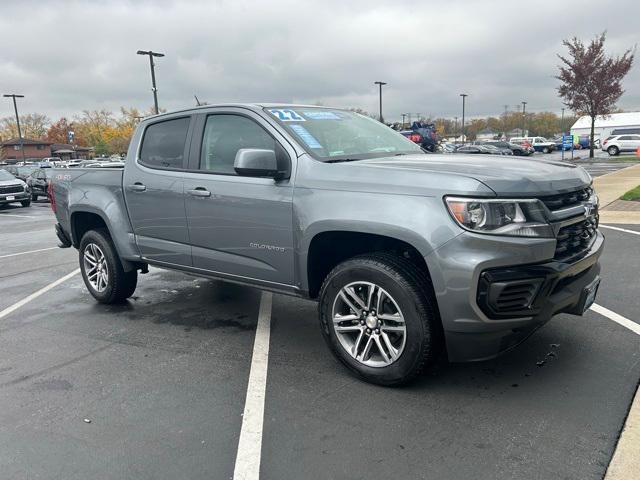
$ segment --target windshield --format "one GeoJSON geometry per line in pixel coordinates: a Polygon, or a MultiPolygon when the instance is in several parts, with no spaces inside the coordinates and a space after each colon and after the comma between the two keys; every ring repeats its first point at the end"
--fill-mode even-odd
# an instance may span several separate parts
{"type": "Polygon", "coordinates": [[[8,172],[4,170],[0,169],[0,181],[15,180],[15,177],[8,172]]]}
{"type": "Polygon", "coordinates": [[[422,149],[404,136],[376,120],[353,112],[316,107],[273,107],[264,110],[273,117],[314,157],[323,161],[353,160],[403,154],[415,154],[424,153],[422,149]]]}
{"type": "Polygon", "coordinates": [[[36,168],[37,167],[32,167],[27,166],[23,167],[18,167],[17,170],[18,174],[21,175],[27,176],[33,172],[36,168]]]}

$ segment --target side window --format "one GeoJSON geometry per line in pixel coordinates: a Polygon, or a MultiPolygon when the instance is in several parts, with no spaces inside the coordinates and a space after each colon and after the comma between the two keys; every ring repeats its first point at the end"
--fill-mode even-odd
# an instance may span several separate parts
{"type": "Polygon", "coordinates": [[[632,138],[633,137],[626,135],[628,136],[623,136],[619,137],[618,141],[619,140],[622,141],[631,140],[632,138]]]}
{"type": "Polygon", "coordinates": [[[140,154],[140,159],[143,164],[150,167],[171,168],[183,168],[183,159],[187,133],[190,121],[190,117],[185,117],[152,124],[146,128],[142,142],[140,154]]]}
{"type": "Polygon", "coordinates": [[[227,114],[209,115],[205,126],[200,156],[200,170],[223,174],[235,174],[234,163],[237,151],[244,148],[255,148],[276,150],[276,142],[262,127],[252,120],[242,116],[227,114]]]}

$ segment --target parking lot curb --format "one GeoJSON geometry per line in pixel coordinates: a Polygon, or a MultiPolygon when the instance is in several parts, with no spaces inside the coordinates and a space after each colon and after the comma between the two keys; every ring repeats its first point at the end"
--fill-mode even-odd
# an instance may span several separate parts
{"type": "Polygon", "coordinates": [[[637,389],[631,408],[628,415],[611,462],[607,470],[604,480],[628,480],[637,479],[640,471],[640,389],[637,389]]]}
{"type": "Polygon", "coordinates": [[[600,213],[600,222],[606,224],[626,224],[630,225],[635,224],[640,224],[640,212],[617,211],[604,209],[600,213]]]}
{"type": "Polygon", "coordinates": [[[603,209],[621,197],[623,194],[639,185],[640,185],[640,164],[636,164],[595,178],[594,183],[595,188],[600,200],[600,208],[603,209]]]}

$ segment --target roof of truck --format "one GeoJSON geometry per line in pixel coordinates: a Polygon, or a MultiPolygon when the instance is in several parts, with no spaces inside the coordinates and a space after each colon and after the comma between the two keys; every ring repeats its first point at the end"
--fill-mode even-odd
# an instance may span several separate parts
{"type": "Polygon", "coordinates": [[[259,103],[229,103],[211,104],[196,106],[149,116],[144,118],[143,121],[154,118],[176,114],[176,113],[189,112],[196,110],[221,107],[228,107],[245,108],[253,110],[260,110],[264,108],[282,107],[287,108],[320,108],[340,110],[344,110],[344,108],[318,105],[296,104],[265,102],[259,103]]]}

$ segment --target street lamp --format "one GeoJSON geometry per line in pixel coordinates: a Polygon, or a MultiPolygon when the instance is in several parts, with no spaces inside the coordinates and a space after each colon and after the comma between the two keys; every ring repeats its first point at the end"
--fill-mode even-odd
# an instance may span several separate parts
{"type": "Polygon", "coordinates": [[[454,118],[454,140],[455,144],[459,143],[457,141],[458,123],[458,118],[456,115],[454,118]]]}
{"type": "Polygon", "coordinates": [[[158,104],[156,83],[155,76],[154,64],[153,57],[162,57],[166,56],[162,53],[154,52],[150,50],[148,51],[138,50],[137,53],[139,55],[145,55],[149,56],[150,65],[152,82],[152,89],[154,97],[154,103],[155,113],[158,114],[159,112],[158,104]]]}
{"type": "Polygon", "coordinates": [[[373,83],[379,86],[379,122],[384,123],[382,112],[382,86],[388,84],[385,82],[377,81],[373,83]]]}
{"type": "Polygon", "coordinates": [[[465,93],[461,93],[460,95],[462,98],[462,115],[461,132],[463,143],[466,139],[465,132],[465,109],[466,97],[469,95],[465,93]]]}
{"type": "Polygon", "coordinates": [[[4,94],[3,97],[12,98],[13,102],[16,119],[18,134],[20,147],[22,154],[23,164],[25,160],[24,145],[22,136],[17,107],[16,98],[24,98],[24,95],[18,94],[4,94]]]}
{"type": "Polygon", "coordinates": [[[525,136],[526,124],[526,106],[527,102],[525,101],[521,101],[522,105],[523,121],[522,135],[523,137],[525,136]]]}

